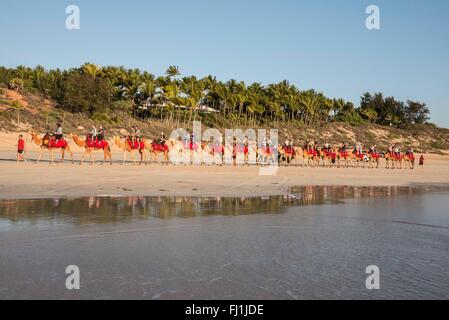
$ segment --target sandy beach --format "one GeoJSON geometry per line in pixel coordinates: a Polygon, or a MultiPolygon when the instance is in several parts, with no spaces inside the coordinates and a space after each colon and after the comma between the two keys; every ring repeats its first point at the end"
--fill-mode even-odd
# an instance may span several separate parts
{"type": "MultiPolygon", "coordinates": [[[[39,149],[28,140],[27,154],[30,161],[25,164],[15,162],[15,146],[17,134],[6,134],[2,133],[0,142],[0,198],[15,198],[74,197],[94,195],[113,195],[122,196],[131,195],[154,196],[258,196],[284,194],[288,192],[289,187],[303,185],[398,186],[417,184],[441,184],[449,182],[449,156],[433,155],[426,155],[426,163],[424,168],[393,170],[385,170],[383,158],[379,169],[347,168],[323,168],[279,167],[277,173],[271,176],[260,175],[258,167],[202,166],[181,166],[154,164],[135,166],[130,163],[123,165],[118,164],[123,155],[114,145],[112,149],[115,164],[102,166],[99,162],[92,166],[87,163],[80,166],[77,162],[74,166],[69,161],[48,165],[48,154],[44,154],[43,163],[35,164],[39,149]]],[[[75,160],[79,160],[83,150],[71,143],[75,160]]],[[[97,162],[102,156],[101,152],[96,152],[97,162]]],[[[61,158],[58,153],[56,159],[61,158]]]]}

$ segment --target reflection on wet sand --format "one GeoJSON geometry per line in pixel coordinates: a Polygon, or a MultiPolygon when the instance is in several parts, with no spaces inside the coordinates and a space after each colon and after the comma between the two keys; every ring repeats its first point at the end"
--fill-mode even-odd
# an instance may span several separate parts
{"type": "MultiPolygon", "coordinates": [[[[341,187],[319,186],[304,186],[291,188],[289,194],[282,196],[228,198],[230,197],[172,197],[168,196],[158,197],[133,196],[127,197],[97,197],[21,200],[0,200],[0,220],[5,219],[11,222],[24,222],[35,223],[44,221],[58,223],[70,223],[76,225],[92,223],[111,223],[151,217],[166,219],[174,217],[188,217],[218,215],[229,216],[255,214],[277,214],[285,212],[288,207],[295,206],[333,204],[345,199],[352,199],[382,197],[394,197],[398,195],[411,195],[429,191],[429,188],[417,187],[341,187]]],[[[438,186],[431,189],[439,190],[438,186]]]]}

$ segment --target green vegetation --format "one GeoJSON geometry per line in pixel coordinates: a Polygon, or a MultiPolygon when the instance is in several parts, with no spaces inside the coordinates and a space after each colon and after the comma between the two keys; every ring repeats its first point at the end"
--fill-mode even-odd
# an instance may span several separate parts
{"type": "MultiPolygon", "coordinates": [[[[112,66],[102,67],[87,63],[80,67],[67,70],[45,70],[41,65],[33,69],[22,66],[15,68],[0,67],[0,83],[18,91],[25,89],[39,91],[46,97],[54,100],[62,110],[84,114],[95,120],[111,123],[120,123],[117,111],[130,117],[142,119],[157,119],[168,125],[178,126],[199,118],[208,123],[220,124],[228,126],[262,126],[269,123],[278,126],[282,123],[288,125],[293,124],[315,126],[330,122],[343,122],[354,126],[364,123],[368,123],[391,126],[399,128],[407,128],[414,124],[422,124],[428,121],[429,110],[424,103],[412,101],[402,102],[392,97],[385,97],[380,93],[373,94],[366,93],[361,97],[360,107],[356,107],[353,103],[342,99],[326,97],[323,93],[312,90],[301,90],[287,81],[263,86],[259,83],[247,84],[233,80],[222,82],[211,76],[199,79],[194,76],[182,77],[178,67],[170,66],[164,76],[157,77],[149,72],[112,66]]],[[[50,115],[45,115],[47,123],[50,115]]]]}

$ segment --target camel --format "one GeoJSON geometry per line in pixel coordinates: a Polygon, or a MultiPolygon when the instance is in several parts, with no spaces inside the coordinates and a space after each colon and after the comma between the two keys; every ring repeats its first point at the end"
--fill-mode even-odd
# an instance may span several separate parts
{"type": "Polygon", "coordinates": [[[415,166],[415,158],[413,153],[411,152],[407,152],[404,157],[404,160],[405,164],[404,169],[405,169],[409,168],[413,170],[415,166]]]}
{"type": "Polygon", "coordinates": [[[336,164],[337,154],[337,149],[338,148],[334,147],[329,150],[328,152],[325,148],[321,148],[318,152],[318,162],[320,158],[322,162],[323,163],[323,167],[332,167],[336,164]]]}
{"type": "Polygon", "coordinates": [[[278,155],[279,163],[284,163],[285,165],[286,166],[291,164],[293,160],[296,156],[296,151],[294,147],[290,146],[285,146],[278,145],[278,155]]]}
{"type": "Polygon", "coordinates": [[[206,141],[202,141],[201,144],[201,165],[205,164],[209,166],[212,165],[212,164],[214,160],[214,150],[212,145],[206,141]]]}
{"type": "Polygon", "coordinates": [[[152,162],[156,162],[159,154],[163,154],[163,161],[165,161],[168,165],[169,159],[169,150],[168,146],[163,147],[162,145],[156,142],[156,140],[150,139],[151,140],[142,139],[144,143],[146,151],[147,149],[149,153],[150,153],[152,162]]]}
{"type": "Polygon", "coordinates": [[[371,149],[368,153],[369,159],[369,163],[368,168],[373,168],[375,165],[375,168],[379,168],[380,162],[380,154],[375,152],[372,152],[371,149]]]}
{"type": "Polygon", "coordinates": [[[277,151],[276,148],[270,147],[264,147],[260,148],[260,146],[257,150],[257,164],[260,165],[268,165],[271,163],[275,163],[275,151],[277,151]]]}
{"type": "Polygon", "coordinates": [[[365,160],[367,156],[363,153],[358,153],[354,150],[349,152],[350,160],[352,167],[358,167],[361,161],[362,162],[362,166],[364,169],[365,164],[365,160]]]}
{"type": "Polygon", "coordinates": [[[65,156],[65,152],[69,152],[71,159],[72,163],[74,163],[73,154],[68,144],[68,142],[63,139],[59,141],[57,146],[54,145],[55,141],[49,134],[45,134],[43,138],[40,138],[34,130],[31,130],[28,132],[31,136],[33,142],[41,148],[36,164],[40,162],[42,155],[45,150],[49,151],[51,159],[51,164],[55,163],[54,162],[53,149],[61,149],[61,161],[64,162],[65,156]]]}
{"type": "Polygon", "coordinates": [[[402,169],[402,161],[404,160],[404,156],[402,153],[398,155],[395,155],[393,152],[387,151],[386,155],[385,153],[386,165],[386,169],[402,169]]]}
{"type": "Polygon", "coordinates": [[[169,146],[170,151],[169,153],[170,161],[174,164],[176,165],[185,160],[184,164],[188,164],[185,158],[186,149],[185,151],[184,146],[181,140],[175,140],[174,138],[170,138],[169,141],[169,146]]]}
{"type": "Polygon", "coordinates": [[[341,160],[344,160],[344,165],[347,169],[348,168],[350,163],[351,163],[351,153],[347,151],[343,151],[342,147],[337,150],[337,167],[341,167],[341,160]]]}
{"type": "Polygon", "coordinates": [[[319,162],[319,158],[318,151],[314,149],[312,149],[308,147],[304,147],[302,148],[303,162],[303,166],[308,167],[310,164],[313,168],[319,162]]]}
{"type": "Polygon", "coordinates": [[[146,162],[147,164],[145,153],[145,147],[140,142],[139,144],[139,148],[132,148],[129,142],[128,138],[127,137],[124,141],[119,137],[114,135],[113,140],[114,142],[117,146],[119,148],[123,151],[123,160],[122,165],[126,163],[127,154],[129,153],[133,162],[134,165],[136,165],[136,160],[134,154],[137,151],[140,155],[140,165],[144,159],[146,165],[146,162]]]}
{"type": "Polygon", "coordinates": [[[82,148],[85,148],[85,151],[82,156],[80,161],[80,165],[82,164],[86,154],[88,154],[90,158],[92,163],[91,162],[92,166],[95,162],[95,160],[92,154],[93,151],[103,151],[104,155],[104,159],[102,163],[103,165],[108,158],[111,166],[112,164],[112,158],[110,146],[106,140],[101,144],[96,146],[88,146],[87,141],[88,137],[87,136],[85,140],[80,139],[78,135],[71,132],[70,137],[74,140],[75,144],[82,148]]]}
{"type": "Polygon", "coordinates": [[[219,166],[222,166],[224,162],[225,147],[221,144],[217,142],[211,142],[208,147],[209,149],[211,162],[219,166]]]}

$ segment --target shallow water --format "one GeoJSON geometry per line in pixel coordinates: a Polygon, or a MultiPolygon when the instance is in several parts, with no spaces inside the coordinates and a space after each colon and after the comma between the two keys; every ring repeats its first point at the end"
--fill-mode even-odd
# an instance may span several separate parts
{"type": "Polygon", "coordinates": [[[76,298],[209,299],[293,299],[316,298],[327,299],[410,298],[449,299],[449,293],[449,208],[448,188],[443,186],[416,187],[299,187],[291,189],[289,195],[252,198],[134,197],[104,197],[20,200],[0,200],[0,298],[76,298]],[[78,265],[81,272],[81,291],[65,290],[65,267],[72,264],[78,265]],[[365,288],[365,267],[373,264],[379,266],[381,273],[381,290],[370,291],[365,288]]]}

